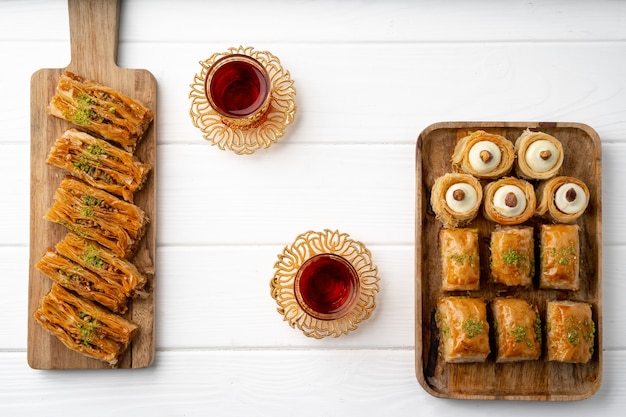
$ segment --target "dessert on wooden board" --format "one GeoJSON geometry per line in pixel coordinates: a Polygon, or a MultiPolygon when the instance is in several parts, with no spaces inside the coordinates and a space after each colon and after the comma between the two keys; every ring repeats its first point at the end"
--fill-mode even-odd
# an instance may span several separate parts
{"type": "MultiPolygon", "coordinates": [[[[418,141],[418,171],[425,186],[421,201],[427,203],[418,212],[418,250],[421,256],[418,261],[421,320],[418,341],[421,345],[417,364],[421,370],[417,378],[433,395],[456,398],[579,399],[596,390],[598,385],[601,341],[595,338],[590,342],[596,350],[586,362],[580,362],[585,369],[572,381],[556,376],[567,372],[570,361],[549,358],[546,338],[550,325],[547,319],[547,305],[553,301],[585,302],[591,307],[588,322],[594,327],[601,322],[601,303],[593,261],[599,241],[594,241],[599,207],[596,193],[600,190],[595,175],[598,159],[596,138],[577,125],[564,127],[548,124],[548,133],[537,135],[543,130],[533,125],[486,123],[443,123],[425,130],[418,141]],[[441,320],[441,301],[452,297],[479,299],[485,303],[490,330],[487,336],[491,350],[481,362],[454,362],[449,355],[448,338],[449,324],[441,320]],[[510,144],[516,143],[513,168],[493,177],[473,175],[458,161],[459,150],[472,135],[479,131],[503,137],[510,144]],[[439,188],[444,179],[458,174],[472,176],[483,189],[479,212],[473,218],[463,221],[441,215],[442,192],[439,188]],[[451,288],[448,281],[451,262],[463,257],[449,249],[459,246],[450,236],[474,229],[478,233],[479,284],[472,288],[451,288]],[[526,148],[526,158],[537,152],[544,163],[529,162],[542,175],[521,173],[518,160],[522,143],[526,148]],[[542,380],[535,388],[516,389],[515,375],[521,370],[542,380]],[[575,212],[571,218],[557,217],[539,209],[548,201],[564,216],[575,212]],[[579,152],[589,156],[585,169],[578,164],[579,152]],[[541,284],[543,274],[553,277],[559,283],[541,284]],[[545,188],[548,183],[556,184],[549,193],[545,188]],[[556,188],[561,188],[560,196],[556,198],[556,188]],[[557,362],[566,368],[553,368],[557,362]],[[548,253],[544,255],[544,246],[548,246],[548,253]]],[[[464,272],[471,278],[475,273],[464,272]]]]}
{"type": "Polygon", "coordinates": [[[53,204],[47,210],[44,219],[61,225],[69,231],[54,247],[49,247],[36,264],[36,268],[52,280],[52,286],[33,315],[35,321],[70,349],[113,366],[117,365],[134,338],[141,330],[139,325],[123,317],[128,311],[133,299],[148,296],[150,289],[149,279],[132,263],[135,252],[144,235],[150,220],[145,211],[133,203],[135,194],[141,190],[152,167],[134,155],[134,151],[153,119],[153,112],[139,102],[112,88],[67,72],[58,81],[56,92],[47,109],[49,114],[67,121],[72,125],[53,143],[45,163],[66,173],[54,194],[53,204]]]}

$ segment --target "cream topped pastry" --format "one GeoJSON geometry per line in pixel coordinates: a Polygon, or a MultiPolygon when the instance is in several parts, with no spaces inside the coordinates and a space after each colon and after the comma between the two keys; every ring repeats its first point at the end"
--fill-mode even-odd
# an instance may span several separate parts
{"type": "Polygon", "coordinates": [[[446,203],[450,209],[458,213],[467,213],[476,207],[478,200],[478,196],[475,188],[471,185],[467,183],[456,183],[449,187],[446,192],[446,203]]]}
{"type": "Polygon", "coordinates": [[[492,171],[497,168],[501,161],[502,155],[501,150],[496,143],[489,141],[479,141],[472,146],[469,152],[469,163],[474,170],[479,173],[484,173],[492,171]]]}
{"type": "Polygon", "coordinates": [[[493,205],[496,211],[505,216],[510,217],[518,216],[523,213],[526,208],[526,197],[524,191],[516,185],[504,185],[495,191],[493,199],[493,205]]]}
{"type": "Polygon", "coordinates": [[[546,172],[554,168],[559,161],[560,152],[552,142],[547,140],[538,140],[533,142],[527,147],[525,155],[527,165],[534,171],[541,173],[546,172]]]}
{"type": "Polygon", "coordinates": [[[556,190],[554,197],[554,201],[557,209],[566,214],[575,214],[585,209],[587,205],[587,195],[582,187],[575,183],[565,183],[556,190]]]}

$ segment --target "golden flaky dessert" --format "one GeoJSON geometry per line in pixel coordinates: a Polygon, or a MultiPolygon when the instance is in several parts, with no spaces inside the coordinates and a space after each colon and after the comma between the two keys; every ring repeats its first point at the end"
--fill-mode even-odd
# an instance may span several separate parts
{"type": "Polygon", "coordinates": [[[449,296],[439,299],[437,306],[436,321],[439,329],[442,352],[444,361],[449,363],[472,362],[484,362],[490,352],[489,335],[489,326],[486,313],[486,304],[483,300],[478,298],[449,296]]]}
{"type": "Polygon", "coordinates": [[[536,215],[544,217],[556,223],[573,223],[583,214],[589,204],[590,192],[586,184],[577,178],[566,176],[558,176],[542,183],[538,186],[536,191],[538,203],[537,202],[536,215]]]}
{"type": "Polygon", "coordinates": [[[143,162],[130,153],[90,134],[72,128],[65,131],[63,135],[57,139],[52,147],[46,160],[47,164],[63,169],[93,186],[104,190],[121,197],[125,200],[132,202],[134,193],[141,189],[147,178],[152,165],[143,162]]]}
{"type": "Polygon", "coordinates": [[[515,158],[515,152],[513,144],[507,139],[500,135],[478,130],[463,138],[456,144],[452,158],[452,164],[456,169],[474,176],[478,178],[493,179],[499,178],[509,173],[512,169],[515,158]]]}
{"type": "Polygon", "coordinates": [[[116,365],[139,330],[138,324],[110,312],[85,298],[77,296],[72,292],[57,284],[53,284],[51,290],[43,299],[41,305],[34,313],[34,319],[45,329],[54,335],[67,347],[89,357],[107,362],[112,365],[116,365]]]}
{"type": "Polygon", "coordinates": [[[547,304],[546,320],[547,332],[546,330],[548,359],[550,361],[581,363],[587,363],[593,357],[595,338],[595,324],[593,320],[591,305],[584,302],[562,301],[552,301],[547,304]]]}
{"type": "Polygon", "coordinates": [[[486,219],[502,225],[515,225],[523,223],[528,220],[534,215],[536,207],[536,200],[535,191],[533,185],[524,180],[513,177],[506,177],[487,184],[484,189],[484,195],[483,214],[486,219]]]}
{"type": "Polygon", "coordinates": [[[92,187],[78,179],[67,176],[61,183],[55,193],[53,206],[49,208],[44,219],[63,225],[70,231],[83,238],[92,240],[109,249],[122,258],[129,258],[134,252],[145,231],[145,228],[149,221],[148,217],[140,207],[120,199],[102,190],[92,187]]]}
{"type": "Polygon", "coordinates": [[[430,200],[432,208],[438,219],[443,223],[444,227],[452,227],[465,226],[475,218],[479,211],[483,197],[483,191],[480,182],[472,175],[460,173],[448,173],[436,179],[432,187],[430,200]]]}
{"type": "Polygon", "coordinates": [[[138,143],[154,118],[153,112],[138,101],[112,88],[84,78],[67,71],[58,81],[55,93],[50,102],[47,110],[49,114],[68,121],[99,136],[117,144],[131,153],[136,149],[138,143]]]}
{"type": "Polygon", "coordinates": [[[53,248],[49,249],[35,266],[54,281],[84,297],[97,302],[115,312],[123,314],[127,311],[129,302],[132,298],[145,294],[143,290],[146,284],[147,280],[131,262],[120,258],[108,250],[94,242],[82,238],[72,233],[68,233],[66,237],[53,248]]]}
{"type": "Polygon", "coordinates": [[[479,247],[479,237],[477,229],[457,228],[450,229],[441,229],[440,234],[440,244],[442,275],[442,282],[441,287],[443,291],[461,291],[478,290],[480,287],[480,270],[479,247]]]}
{"type": "Polygon", "coordinates": [[[515,142],[516,159],[515,170],[518,177],[527,179],[538,180],[545,180],[553,177],[559,173],[563,164],[564,156],[563,147],[559,140],[553,136],[542,132],[533,132],[528,129],[526,129],[515,142]]]}
{"type": "Polygon", "coordinates": [[[576,225],[554,224],[554,225],[545,224],[540,226],[540,267],[539,276],[540,288],[545,289],[556,289],[576,291],[580,289],[580,250],[579,227],[576,225]]]}
{"type": "Polygon", "coordinates": [[[541,355],[542,345],[541,320],[537,308],[525,300],[519,298],[499,297],[490,302],[493,319],[493,327],[495,334],[495,340],[497,348],[496,357],[496,362],[507,362],[539,359],[541,355]]]}
{"type": "Polygon", "coordinates": [[[510,286],[514,286],[531,287],[535,269],[535,250],[533,234],[533,228],[529,226],[506,226],[496,228],[491,232],[490,247],[490,267],[491,277],[494,282],[510,286]]]}

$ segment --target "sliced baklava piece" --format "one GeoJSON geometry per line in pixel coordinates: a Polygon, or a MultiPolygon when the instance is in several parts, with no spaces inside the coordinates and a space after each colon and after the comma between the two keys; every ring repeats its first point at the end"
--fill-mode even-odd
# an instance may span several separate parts
{"type": "Polygon", "coordinates": [[[540,287],[544,289],[556,289],[576,291],[580,289],[580,280],[579,276],[580,264],[579,260],[580,256],[579,229],[578,225],[552,224],[545,224],[540,226],[540,287]]]}
{"type": "Polygon", "coordinates": [[[132,202],[134,193],[141,189],[147,178],[151,165],[143,162],[130,153],[110,144],[87,133],[72,128],[65,131],[63,135],[57,139],[52,147],[46,160],[47,164],[66,170],[74,176],[82,179],[91,185],[121,197],[125,200],[132,202]]]}
{"type": "Polygon", "coordinates": [[[118,285],[123,293],[129,298],[142,297],[147,296],[146,289],[148,282],[147,277],[141,273],[133,263],[125,259],[120,258],[111,251],[93,241],[82,238],[72,233],[68,233],[65,238],[56,245],[55,249],[61,255],[75,262],[85,268],[98,275],[111,284],[118,285]]]}
{"type": "Polygon", "coordinates": [[[501,362],[532,360],[538,359],[541,355],[541,320],[537,308],[525,300],[517,298],[505,298],[501,297],[495,299],[490,303],[493,316],[493,326],[495,333],[495,340],[497,348],[496,361],[501,362]]]}
{"type": "Polygon", "coordinates": [[[441,221],[445,227],[457,227],[466,225],[474,219],[477,215],[482,202],[483,192],[480,182],[470,174],[458,173],[448,173],[436,179],[431,191],[431,206],[436,215],[437,219],[441,221]]]}
{"type": "Polygon", "coordinates": [[[486,315],[486,304],[482,299],[476,298],[451,296],[441,298],[437,305],[436,320],[440,335],[440,345],[444,361],[450,363],[473,362],[483,362],[490,353],[489,334],[489,326],[486,315]]]}
{"type": "Polygon", "coordinates": [[[457,228],[452,229],[442,229],[440,232],[440,245],[442,269],[442,291],[470,290],[478,290],[480,286],[479,240],[477,229],[457,228]]]}
{"type": "Polygon", "coordinates": [[[67,176],[61,183],[54,195],[54,203],[43,218],[50,221],[61,224],[69,230],[81,237],[90,239],[109,249],[122,258],[128,258],[132,255],[144,233],[149,220],[144,211],[139,207],[133,204],[122,200],[104,191],[95,188],[73,177],[67,176]]]}
{"type": "Polygon", "coordinates": [[[535,266],[533,228],[529,226],[506,226],[496,228],[492,231],[490,245],[490,253],[491,277],[494,282],[510,286],[516,286],[531,287],[534,274],[535,266]]]}
{"type": "Polygon", "coordinates": [[[517,176],[532,180],[545,180],[554,177],[561,169],[564,158],[563,146],[557,138],[543,132],[533,132],[528,129],[526,129],[515,142],[516,160],[515,169],[517,176]]]}
{"type": "Polygon", "coordinates": [[[452,158],[452,164],[456,169],[474,176],[478,178],[496,179],[508,174],[512,167],[515,159],[515,151],[512,142],[500,135],[478,130],[463,138],[456,144],[452,158]]]}
{"type": "Polygon", "coordinates": [[[523,223],[528,220],[534,215],[536,207],[536,197],[533,185],[524,180],[513,177],[506,177],[487,184],[484,189],[484,195],[483,214],[486,219],[502,225],[515,225],[523,223]]]}
{"type": "Polygon", "coordinates": [[[46,330],[53,334],[67,347],[72,350],[92,358],[104,361],[112,365],[117,365],[122,356],[139,330],[138,324],[110,312],[94,303],[77,295],[57,284],[53,284],[49,293],[43,298],[41,306],[34,313],[34,319],[46,330]]]}
{"type": "Polygon", "coordinates": [[[114,312],[123,314],[127,311],[129,299],[122,287],[118,284],[109,282],[96,274],[77,263],[61,255],[51,247],[42,257],[37,263],[36,267],[54,281],[64,287],[75,292],[79,295],[98,303],[114,312]]]}
{"type": "Polygon", "coordinates": [[[154,112],[138,101],[110,87],[102,85],[94,81],[88,80],[68,71],[61,76],[57,84],[55,94],[52,98],[48,107],[48,113],[54,116],[68,121],[103,138],[116,143],[129,152],[133,153],[137,145],[154,117],[154,112]]]}
{"type": "Polygon", "coordinates": [[[563,301],[552,301],[547,303],[546,321],[547,329],[546,336],[548,360],[552,361],[582,363],[587,363],[593,357],[595,338],[595,324],[593,320],[591,305],[583,302],[563,301]]]}

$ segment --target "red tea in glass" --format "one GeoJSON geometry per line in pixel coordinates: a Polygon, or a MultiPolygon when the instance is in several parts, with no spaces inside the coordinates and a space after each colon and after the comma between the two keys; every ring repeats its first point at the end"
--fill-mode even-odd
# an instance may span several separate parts
{"type": "Polygon", "coordinates": [[[236,120],[242,118],[244,123],[253,121],[259,118],[268,108],[270,99],[271,83],[268,73],[263,66],[255,59],[246,55],[232,54],[219,59],[210,68],[205,81],[205,92],[210,105],[218,113],[226,118],[236,120]]]}
{"type": "Polygon", "coordinates": [[[356,301],[360,287],[358,275],[352,264],[342,257],[334,254],[319,254],[308,259],[299,269],[295,278],[294,287],[297,301],[304,310],[313,317],[324,320],[331,320],[342,317],[348,313],[356,301]]]}

